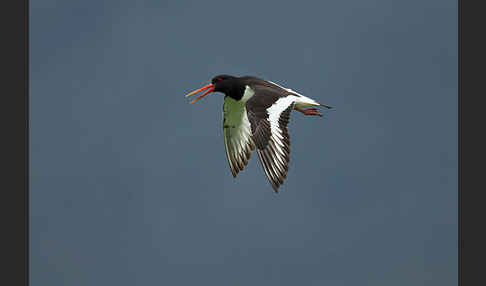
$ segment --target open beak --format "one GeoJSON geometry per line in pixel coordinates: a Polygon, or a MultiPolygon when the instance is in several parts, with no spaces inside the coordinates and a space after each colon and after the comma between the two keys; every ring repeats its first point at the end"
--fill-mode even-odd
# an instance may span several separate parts
{"type": "Polygon", "coordinates": [[[184,96],[187,97],[202,91],[204,90],[208,90],[205,93],[195,99],[188,103],[190,103],[191,104],[199,100],[205,96],[206,95],[214,91],[215,88],[213,84],[211,83],[201,88],[191,92],[184,96]]]}

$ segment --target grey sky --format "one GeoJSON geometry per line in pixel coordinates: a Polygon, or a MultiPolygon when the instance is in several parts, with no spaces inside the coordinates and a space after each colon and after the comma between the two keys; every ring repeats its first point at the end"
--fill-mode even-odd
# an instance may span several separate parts
{"type": "Polygon", "coordinates": [[[30,60],[31,94],[31,240],[30,245],[31,285],[407,285],[457,285],[457,2],[448,0],[384,1],[76,1],[32,0],[31,5],[31,56],[30,60]],[[273,193],[255,154],[246,169],[234,180],[226,162],[222,133],[222,94],[214,94],[190,106],[182,95],[207,83],[213,75],[222,73],[258,76],[281,84],[337,109],[318,119],[293,112],[289,126],[292,145],[289,175],[278,196],[273,193]]]}

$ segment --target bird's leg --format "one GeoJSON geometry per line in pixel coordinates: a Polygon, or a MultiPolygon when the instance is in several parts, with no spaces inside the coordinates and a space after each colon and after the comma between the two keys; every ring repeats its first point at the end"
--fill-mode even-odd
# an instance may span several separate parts
{"type": "Polygon", "coordinates": [[[294,106],[294,109],[304,114],[305,115],[309,115],[318,116],[322,117],[322,113],[321,115],[318,110],[319,109],[313,108],[302,109],[296,106],[294,106]]]}

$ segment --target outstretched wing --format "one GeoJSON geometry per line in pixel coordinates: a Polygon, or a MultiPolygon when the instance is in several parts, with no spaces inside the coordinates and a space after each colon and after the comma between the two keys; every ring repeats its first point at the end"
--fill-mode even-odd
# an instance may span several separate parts
{"type": "Polygon", "coordinates": [[[290,157],[290,139],[287,127],[290,118],[290,114],[295,104],[295,96],[282,96],[270,88],[262,86],[251,87],[255,90],[255,95],[247,101],[246,106],[249,120],[251,125],[252,137],[257,149],[261,164],[275,192],[278,192],[278,189],[286,177],[288,172],[290,157]]]}
{"type": "Polygon", "coordinates": [[[226,96],[224,100],[223,111],[223,120],[224,140],[227,159],[233,176],[236,177],[237,174],[244,169],[248,162],[255,147],[251,135],[251,130],[244,102],[240,102],[235,100],[230,97],[226,96]]]}

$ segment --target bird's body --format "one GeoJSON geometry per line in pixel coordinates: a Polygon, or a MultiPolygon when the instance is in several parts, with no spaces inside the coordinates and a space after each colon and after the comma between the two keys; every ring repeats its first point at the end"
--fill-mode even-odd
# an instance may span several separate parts
{"type": "Polygon", "coordinates": [[[295,109],[307,115],[313,115],[322,116],[315,108],[301,109],[310,106],[322,106],[329,108],[331,107],[323,105],[290,89],[285,88],[272,82],[251,76],[237,77],[226,75],[221,75],[213,78],[212,83],[187,95],[190,95],[205,89],[210,89],[193,102],[213,91],[219,91],[224,93],[223,118],[224,142],[229,166],[234,177],[245,168],[255,148],[263,168],[275,192],[277,192],[287,175],[290,157],[290,140],[287,128],[291,111],[295,109]]]}

